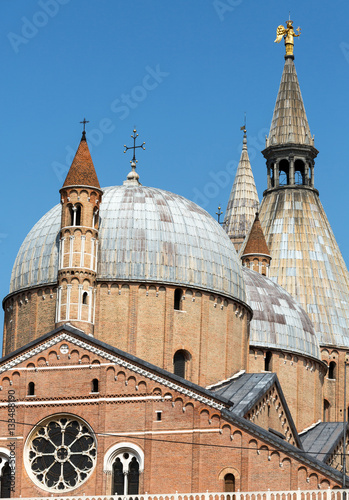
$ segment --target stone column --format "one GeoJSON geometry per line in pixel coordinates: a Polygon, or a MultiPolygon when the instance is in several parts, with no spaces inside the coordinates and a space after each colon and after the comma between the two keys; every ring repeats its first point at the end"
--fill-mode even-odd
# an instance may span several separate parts
{"type": "Polygon", "coordinates": [[[279,185],[279,160],[277,160],[274,164],[274,187],[278,187],[279,185]]]}
{"type": "Polygon", "coordinates": [[[294,185],[295,183],[295,172],[294,157],[295,156],[291,155],[289,157],[289,183],[290,185],[294,185]]]}
{"type": "Polygon", "coordinates": [[[267,189],[270,189],[271,187],[271,169],[270,164],[268,161],[267,168],[267,189]]]}
{"type": "Polygon", "coordinates": [[[305,165],[304,170],[305,168],[304,175],[304,185],[308,186],[309,184],[309,162],[305,162],[305,165]]]}
{"type": "Polygon", "coordinates": [[[314,187],[314,161],[312,161],[310,165],[310,169],[311,175],[310,183],[311,187],[314,187]]]}

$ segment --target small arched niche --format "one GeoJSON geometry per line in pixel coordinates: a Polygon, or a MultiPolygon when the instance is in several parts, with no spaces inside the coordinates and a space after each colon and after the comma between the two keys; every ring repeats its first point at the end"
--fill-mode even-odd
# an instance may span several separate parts
{"type": "Polygon", "coordinates": [[[272,371],[272,353],[271,351],[267,351],[265,354],[264,361],[264,371],[268,371],[268,372],[272,371]]]}
{"type": "Polygon", "coordinates": [[[35,386],[34,382],[30,382],[28,383],[27,394],[29,396],[34,396],[35,394],[35,386]]]}
{"type": "Polygon", "coordinates": [[[189,352],[185,350],[178,350],[174,355],[173,360],[173,364],[174,374],[179,376],[183,378],[188,378],[188,364],[191,358],[191,356],[189,352]]]}
{"type": "Polygon", "coordinates": [[[231,473],[229,473],[224,476],[224,492],[235,492],[235,476],[231,473]]]}
{"type": "Polygon", "coordinates": [[[336,379],[336,363],[333,361],[331,361],[328,368],[328,379],[332,379],[332,380],[336,379]]]}
{"type": "Polygon", "coordinates": [[[177,310],[181,310],[182,308],[182,302],[183,292],[181,289],[177,288],[176,287],[174,294],[174,309],[177,310]]]}

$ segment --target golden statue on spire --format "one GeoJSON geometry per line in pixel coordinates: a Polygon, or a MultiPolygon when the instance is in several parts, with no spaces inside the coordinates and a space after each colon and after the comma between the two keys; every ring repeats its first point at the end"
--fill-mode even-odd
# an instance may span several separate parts
{"type": "Polygon", "coordinates": [[[300,36],[301,29],[299,27],[295,30],[299,33],[297,35],[293,28],[293,21],[289,20],[286,23],[286,28],[282,25],[278,25],[276,34],[277,36],[274,42],[278,43],[284,38],[285,40],[286,56],[293,56],[294,38],[300,36]]]}

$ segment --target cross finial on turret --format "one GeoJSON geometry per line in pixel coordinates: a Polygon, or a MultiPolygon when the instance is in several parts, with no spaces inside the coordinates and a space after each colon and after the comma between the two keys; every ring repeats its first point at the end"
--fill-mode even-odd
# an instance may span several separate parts
{"type": "Polygon", "coordinates": [[[131,135],[131,139],[132,137],[134,142],[133,146],[127,147],[125,144],[124,147],[125,148],[124,153],[126,153],[128,149],[133,149],[133,157],[131,161],[130,160],[131,165],[132,163],[136,163],[138,162],[136,159],[135,154],[135,150],[138,148],[145,150],[145,146],[144,148],[145,142],[144,142],[140,145],[136,146],[136,140],[138,136],[136,129],[133,130],[133,135],[131,135]]]}
{"type": "Polygon", "coordinates": [[[87,121],[84,117],[83,121],[82,121],[79,123],[83,124],[82,140],[86,140],[86,134],[85,127],[86,123],[89,123],[89,121],[87,121]]]}
{"type": "Polygon", "coordinates": [[[217,220],[219,224],[224,224],[220,222],[220,218],[223,213],[221,210],[221,206],[218,207],[218,212],[216,212],[217,218],[217,220]]]}
{"type": "Polygon", "coordinates": [[[243,139],[243,149],[247,149],[247,139],[246,122],[246,113],[245,111],[244,120],[244,125],[240,127],[240,130],[242,130],[244,134],[243,139]]]}

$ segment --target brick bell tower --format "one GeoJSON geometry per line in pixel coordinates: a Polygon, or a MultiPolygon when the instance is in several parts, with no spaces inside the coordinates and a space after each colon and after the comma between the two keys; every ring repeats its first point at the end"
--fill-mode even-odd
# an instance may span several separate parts
{"type": "Polygon", "coordinates": [[[60,239],[58,275],[58,287],[56,311],[56,327],[69,323],[89,334],[93,335],[95,310],[96,277],[98,258],[99,209],[102,198],[102,193],[86,140],[85,124],[88,123],[83,119],[84,129],[79,146],[62,188],[60,189],[62,209],[60,239]]]}

